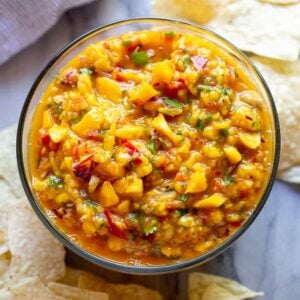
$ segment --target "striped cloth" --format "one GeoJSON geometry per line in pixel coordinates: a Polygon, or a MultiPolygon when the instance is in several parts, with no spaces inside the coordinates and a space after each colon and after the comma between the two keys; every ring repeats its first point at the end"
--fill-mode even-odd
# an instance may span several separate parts
{"type": "Polygon", "coordinates": [[[35,41],[52,26],[55,24],[58,19],[64,12],[72,7],[79,6],[86,3],[91,2],[91,0],[10,0],[0,0],[0,64],[2,64],[19,51],[35,41]]]}

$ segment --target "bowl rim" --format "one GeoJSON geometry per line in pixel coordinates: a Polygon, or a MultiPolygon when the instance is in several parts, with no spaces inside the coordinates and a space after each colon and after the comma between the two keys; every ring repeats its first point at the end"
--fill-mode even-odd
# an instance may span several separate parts
{"type": "Polygon", "coordinates": [[[119,20],[95,28],[85,33],[74,39],[54,55],[53,57],[36,78],[29,91],[26,98],[20,114],[16,139],[16,150],[18,170],[20,179],[27,198],[38,217],[51,233],[68,249],[89,262],[108,269],[124,273],[140,275],[147,275],[162,274],[176,272],[194,267],[207,261],[222,253],[234,243],[250,226],[264,207],[270,193],[275,180],[279,162],[280,152],[280,131],[278,115],[273,97],[266,82],[251,60],[237,47],[226,39],[214,32],[204,26],[181,20],[171,18],[151,17],[139,17],[119,20]],[[23,148],[23,131],[27,113],[32,98],[38,86],[46,74],[60,57],[76,44],[92,35],[115,26],[143,22],[152,22],[159,21],[187,26],[202,30],[215,37],[230,47],[244,59],[253,69],[255,74],[264,88],[269,101],[272,114],[271,120],[274,124],[274,137],[275,141],[274,150],[274,159],[269,180],[262,195],[260,201],[252,213],[239,229],[218,246],[203,254],[190,259],[164,265],[129,265],[100,256],[91,253],[73,242],[61,233],[55,228],[55,224],[48,219],[40,207],[27,181],[22,150],[23,148]]]}

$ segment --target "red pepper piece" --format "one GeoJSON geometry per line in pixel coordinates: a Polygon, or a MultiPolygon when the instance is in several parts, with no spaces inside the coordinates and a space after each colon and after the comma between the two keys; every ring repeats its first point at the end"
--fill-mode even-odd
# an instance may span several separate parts
{"type": "Polygon", "coordinates": [[[196,56],[191,57],[191,60],[194,66],[197,70],[202,70],[205,66],[207,64],[208,60],[207,58],[203,57],[200,55],[196,56]]]}
{"type": "Polygon", "coordinates": [[[94,131],[90,131],[88,134],[88,138],[96,141],[99,141],[100,139],[99,131],[95,130],[94,131]]]}
{"type": "Polygon", "coordinates": [[[75,176],[80,178],[83,180],[88,182],[90,179],[92,175],[93,168],[92,161],[92,156],[94,155],[91,155],[73,167],[73,171],[75,176]]]}
{"type": "Polygon", "coordinates": [[[128,153],[131,155],[135,154],[136,153],[140,153],[140,152],[135,146],[130,143],[130,142],[127,141],[123,143],[123,146],[127,148],[128,149],[128,153]]]}
{"type": "Polygon", "coordinates": [[[142,159],[139,157],[138,157],[133,161],[135,165],[139,165],[142,164],[142,159]]]}
{"type": "Polygon", "coordinates": [[[49,135],[47,130],[40,130],[39,135],[40,133],[40,140],[41,144],[45,147],[50,151],[52,151],[56,152],[58,150],[59,144],[60,143],[54,143],[51,139],[49,135]]]}
{"type": "Polygon", "coordinates": [[[104,212],[103,212],[107,220],[108,224],[108,229],[110,233],[120,238],[127,239],[128,237],[128,231],[120,228],[117,225],[114,221],[113,219],[113,215],[111,214],[109,210],[105,209],[104,212]]]}

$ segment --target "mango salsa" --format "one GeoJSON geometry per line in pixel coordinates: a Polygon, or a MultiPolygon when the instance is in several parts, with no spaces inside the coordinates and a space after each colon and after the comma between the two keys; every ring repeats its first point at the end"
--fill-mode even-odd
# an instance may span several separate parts
{"type": "Polygon", "coordinates": [[[254,82],[234,58],[211,42],[201,37],[179,32],[168,32],[159,29],[133,32],[96,42],[90,45],[62,68],[48,86],[33,117],[28,146],[31,164],[30,169],[33,190],[37,199],[55,224],[83,248],[98,256],[124,263],[150,265],[168,264],[192,258],[212,250],[236,232],[256,208],[264,191],[271,168],[272,146],[274,142],[267,107],[254,82]]]}

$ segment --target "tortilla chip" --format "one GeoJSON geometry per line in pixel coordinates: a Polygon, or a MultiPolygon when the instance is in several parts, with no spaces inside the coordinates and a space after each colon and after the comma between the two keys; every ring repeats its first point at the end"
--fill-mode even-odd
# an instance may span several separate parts
{"type": "Polygon", "coordinates": [[[49,290],[55,293],[56,295],[61,296],[69,300],[108,300],[109,298],[107,294],[101,292],[97,292],[79,288],[54,282],[50,282],[47,286],[49,290]]]}
{"type": "Polygon", "coordinates": [[[68,267],[66,267],[65,273],[64,277],[57,281],[60,283],[69,285],[74,286],[78,286],[79,282],[79,278],[83,271],[75,269],[68,267]]]}
{"type": "MultiPolygon", "coordinates": [[[[300,165],[300,149],[299,145],[300,135],[299,125],[300,111],[300,61],[291,63],[291,62],[272,60],[255,56],[252,56],[251,58],[265,79],[271,91],[274,98],[279,116],[281,129],[281,153],[279,169],[279,177],[287,180],[287,175],[283,176],[281,175],[283,171],[286,171],[290,168],[296,165],[300,165]]],[[[295,177],[296,173],[292,175],[295,177]]],[[[291,178],[294,182],[296,180],[291,178]]]]}
{"type": "Polygon", "coordinates": [[[299,0],[260,0],[260,1],[273,4],[278,5],[288,5],[295,4],[299,2],[299,0]]]}
{"type": "Polygon", "coordinates": [[[288,182],[295,183],[300,183],[300,166],[295,166],[283,171],[278,174],[278,177],[283,180],[288,182]]]}
{"type": "Polygon", "coordinates": [[[18,207],[13,209],[10,214],[8,231],[9,243],[9,247],[12,255],[12,259],[9,272],[13,281],[16,281],[23,277],[38,276],[43,282],[47,282],[57,280],[64,276],[65,270],[65,261],[64,263],[65,252],[64,247],[50,234],[29,206],[23,205],[19,205],[18,207]]]}
{"type": "Polygon", "coordinates": [[[177,17],[190,20],[197,23],[203,24],[221,35],[243,50],[267,57],[286,60],[295,61],[298,59],[300,47],[300,3],[292,5],[273,5],[269,3],[264,3],[257,0],[228,0],[220,1],[198,0],[189,1],[187,5],[186,0],[154,0],[154,11],[158,16],[177,17]],[[208,10],[208,18],[206,16],[208,10]]]}
{"type": "Polygon", "coordinates": [[[197,300],[201,299],[206,300],[210,299],[211,300],[215,299],[238,300],[253,298],[257,296],[261,296],[264,294],[260,292],[255,292],[240,284],[236,282],[226,278],[221,277],[208,274],[200,273],[189,273],[189,300],[197,300]],[[224,297],[226,296],[228,298],[208,298],[219,294],[223,293],[224,297]],[[225,295],[225,291],[227,292],[225,295]],[[231,294],[231,298],[229,297],[231,294]]]}
{"type": "Polygon", "coordinates": [[[11,189],[12,193],[18,198],[24,197],[24,192],[19,176],[17,167],[16,150],[16,137],[17,127],[13,126],[0,131],[1,148],[0,149],[0,179],[5,180],[11,189]]]}
{"type": "Polygon", "coordinates": [[[163,299],[159,292],[149,289],[139,285],[133,284],[114,284],[106,282],[105,280],[92,274],[83,271],[79,278],[79,287],[82,288],[91,290],[96,291],[102,291],[108,294],[110,300],[137,300],[141,299],[144,300],[161,300],[163,299]]]}
{"type": "Polygon", "coordinates": [[[9,290],[11,294],[10,297],[5,299],[18,300],[32,300],[36,299],[51,300],[66,300],[66,298],[58,296],[53,292],[48,289],[45,284],[40,281],[38,277],[26,277],[28,278],[23,278],[21,281],[16,284],[9,286],[9,290]]]}

